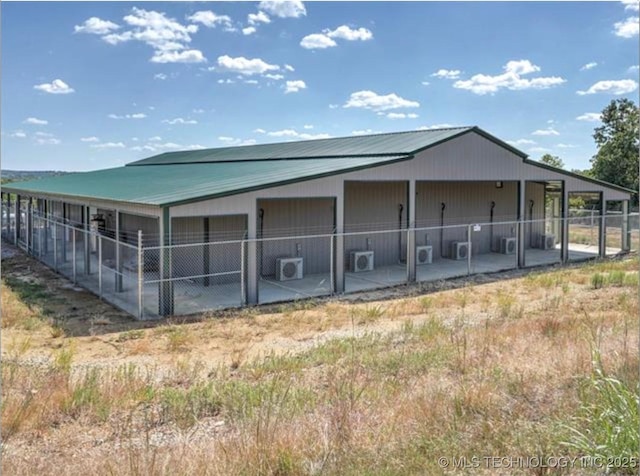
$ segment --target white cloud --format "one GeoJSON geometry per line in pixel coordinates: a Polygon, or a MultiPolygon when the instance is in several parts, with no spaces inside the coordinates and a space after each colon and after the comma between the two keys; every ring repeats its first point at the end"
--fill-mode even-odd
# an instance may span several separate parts
{"type": "Polygon", "coordinates": [[[409,114],[403,113],[398,113],[392,112],[386,114],[386,117],[390,119],[407,119],[405,118],[413,119],[418,118],[418,114],[412,113],[407,113],[409,114]]]}
{"type": "Polygon", "coordinates": [[[303,128],[307,130],[313,129],[314,127],[314,126],[310,124],[307,124],[303,125],[303,128]]]}
{"type": "Polygon", "coordinates": [[[206,59],[200,50],[191,49],[190,50],[176,51],[156,51],[150,61],[157,63],[197,63],[206,62],[206,59]]]}
{"type": "Polygon", "coordinates": [[[522,75],[529,74],[540,71],[540,67],[531,63],[529,60],[511,60],[503,67],[504,73],[493,76],[482,74],[477,74],[473,76],[468,80],[459,80],[454,83],[454,88],[469,90],[474,93],[479,95],[483,95],[488,93],[493,94],[503,88],[511,90],[540,89],[544,89],[559,85],[567,81],[563,78],[555,76],[546,77],[522,78],[522,75]]]}
{"type": "Polygon", "coordinates": [[[148,142],[157,142],[162,141],[162,138],[159,136],[153,136],[148,139],[148,142]]]}
{"type": "Polygon", "coordinates": [[[37,132],[36,131],[35,136],[40,137],[54,137],[54,134],[45,132],[37,132]]]}
{"type": "Polygon", "coordinates": [[[639,35],[640,27],[640,17],[636,16],[637,17],[629,17],[625,20],[621,22],[616,22],[614,25],[614,31],[615,35],[620,37],[627,38],[631,38],[639,35]]]}
{"type": "Polygon", "coordinates": [[[208,147],[198,144],[190,144],[185,147],[185,149],[189,150],[193,150],[204,149],[208,147]]]}
{"type": "Polygon", "coordinates": [[[367,129],[363,130],[354,130],[350,133],[353,135],[366,135],[373,134],[376,132],[371,129],[367,129]]]}
{"type": "Polygon", "coordinates": [[[261,128],[258,128],[253,130],[254,133],[258,133],[262,134],[266,133],[266,130],[265,130],[261,128]]]}
{"type": "Polygon", "coordinates": [[[531,145],[536,144],[536,142],[532,140],[526,139],[517,139],[519,140],[511,141],[506,141],[510,144],[514,146],[531,145]]]}
{"type": "Polygon", "coordinates": [[[218,57],[217,62],[220,70],[223,71],[233,72],[245,75],[263,74],[272,71],[276,71],[280,69],[277,65],[268,64],[260,58],[248,59],[242,56],[234,58],[227,55],[218,57]]]}
{"type": "Polygon", "coordinates": [[[571,144],[560,143],[555,147],[561,148],[565,148],[563,149],[570,148],[574,148],[578,146],[571,144]]]}
{"type": "Polygon", "coordinates": [[[639,0],[621,0],[621,1],[625,6],[625,10],[639,11],[640,9],[640,2],[637,1],[639,0]]]}
{"type": "Polygon", "coordinates": [[[546,148],[542,147],[535,147],[528,149],[529,154],[530,153],[542,153],[551,152],[551,149],[546,148]]]}
{"type": "Polygon", "coordinates": [[[134,146],[129,149],[135,151],[140,151],[147,150],[152,152],[156,151],[156,148],[152,146],[147,144],[148,145],[140,146],[134,146]]]}
{"type": "Polygon", "coordinates": [[[329,109],[336,109],[340,107],[338,104],[329,104],[329,109]]]}
{"type": "Polygon", "coordinates": [[[169,120],[164,120],[161,122],[171,125],[181,124],[188,125],[196,124],[199,123],[195,120],[191,119],[184,119],[180,117],[177,118],[169,120]]]}
{"type": "Polygon", "coordinates": [[[218,25],[224,26],[226,30],[234,30],[233,25],[230,17],[226,15],[218,15],[211,11],[199,11],[186,18],[190,21],[194,23],[199,23],[205,26],[210,28],[214,28],[218,25]]]}
{"type": "Polygon", "coordinates": [[[97,17],[91,17],[85,21],[82,25],[76,25],[74,28],[75,33],[86,33],[91,34],[104,35],[109,33],[113,30],[120,29],[119,25],[116,24],[110,21],[103,20],[97,17]]]}
{"type": "Polygon", "coordinates": [[[251,26],[244,28],[242,30],[243,35],[247,36],[253,34],[257,31],[255,27],[251,26]]]}
{"type": "Polygon", "coordinates": [[[343,39],[349,41],[366,41],[372,39],[373,35],[371,31],[365,28],[352,29],[346,25],[342,25],[333,30],[324,30],[323,33],[330,38],[336,38],[343,39]]]}
{"type": "Polygon", "coordinates": [[[628,68],[628,72],[637,74],[640,69],[640,65],[633,65],[628,68]]]}
{"type": "Polygon", "coordinates": [[[246,84],[250,84],[254,85],[259,84],[258,80],[252,79],[248,80],[244,80],[243,82],[246,84]]]}
{"type": "Polygon", "coordinates": [[[218,139],[221,142],[226,143],[224,144],[228,146],[247,145],[252,145],[256,143],[256,139],[242,139],[225,136],[219,136],[218,139]]]}
{"type": "Polygon", "coordinates": [[[162,73],[158,73],[154,75],[154,79],[165,80],[169,77],[166,74],[162,73]]]}
{"type": "Polygon", "coordinates": [[[54,137],[41,137],[36,139],[36,143],[39,145],[57,145],[62,144],[60,140],[54,137]]]}
{"type": "Polygon", "coordinates": [[[167,143],[155,144],[154,143],[154,147],[159,150],[180,149],[183,147],[179,144],[171,142],[165,142],[167,143]]]}
{"type": "Polygon", "coordinates": [[[60,79],[56,79],[49,83],[45,83],[34,86],[34,89],[42,91],[47,93],[54,94],[66,94],[73,93],[74,89],[72,88],[66,83],[60,79]]]}
{"type": "Polygon", "coordinates": [[[147,117],[145,113],[134,113],[132,114],[119,115],[113,114],[109,114],[107,117],[111,119],[143,119],[147,117]]]}
{"type": "Polygon", "coordinates": [[[47,125],[49,121],[42,119],[41,119],[34,117],[29,117],[23,121],[24,124],[37,125],[47,125]]]}
{"type": "Polygon", "coordinates": [[[9,135],[10,137],[15,138],[26,138],[27,136],[25,132],[20,130],[17,130],[9,135]]]}
{"type": "Polygon", "coordinates": [[[256,13],[250,13],[247,18],[249,24],[252,25],[256,25],[260,23],[264,23],[267,24],[271,23],[271,21],[268,15],[263,11],[259,11],[256,13]]]}
{"type": "Polygon", "coordinates": [[[430,85],[430,82],[426,81],[422,81],[421,84],[425,86],[426,86],[430,85]]]}
{"type": "Polygon", "coordinates": [[[294,67],[288,64],[285,64],[284,67],[285,70],[291,72],[295,71],[294,67]]]}
{"type": "MultiPolygon", "coordinates": [[[[184,25],[160,12],[146,10],[134,7],[129,15],[124,16],[124,21],[131,29],[118,33],[110,33],[102,36],[103,40],[112,45],[133,41],[139,41],[153,48],[154,53],[150,61],[158,63],[197,63],[207,61],[201,51],[187,48],[191,40],[191,34],[198,32],[198,25],[184,25]]],[[[215,21],[204,12],[198,12],[193,15],[200,23],[204,24],[212,22],[226,24],[223,18],[215,21]]]]}
{"type": "Polygon", "coordinates": [[[589,62],[581,67],[580,70],[582,71],[589,70],[594,68],[599,64],[596,62],[589,62]]]}
{"type": "Polygon", "coordinates": [[[84,137],[80,138],[80,141],[84,142],[91,143],[99,142],[99,138],[95,136],[91,136],[89,137],[84,137]]]}
{"type": "Polygon", "coordinates": [[[556,136],[560,135],[559,132],[554,129],[550,127],[546,129],[538,129],[531,133],[531,135],[540,136],[556,136]]]}
{"type": "Polygon", "coordinates": [[[192,110],[192,112],[195,114],[201,114],[205,112],[205,110],[200,108],[197,108],[192,110]]]}
{"type": "Polygon", "coordinates": [[[364,90],[351,93],[350,97],[347,102],[342,106],[345,108],[361,108],[376,111],[384,111],[401,108],[412,108],[420,106],[419,102],[405,99],[394,93],[392,93],[385,95],[379,95],[373,91],[364,90]]]}
{"type": "Polygon", "coordinates": [[[442,123],[440,124],[436,124],[429,126],[421,126],[416,129],[417,131],[426,130],[445,129],[449,128],[458,127],[457,126],[446,123],[442,123]]]}
{"type": "Polygon", "coordinates": [[[337,44],[333,39],[323,34],[318,33],[305,36],[300,42],[300,46],[306,49],[323,49],[331,47],[337,46],[337,44]]]}
{"type": "Polygon", "coordinates": [[[348,41],[366,41],[372,39],[373,35],[371,31],[365,28],[353,29],[346,25],[342,25],[333,30],[326,29],[321,33],[316,33],[305,36],[300,42],[300,46],[306,49],[323,49],[338,46],[334,39],[342,39],[348,41]]]}
{"type": "Polygon", "coordinates": [[[304,81],[300,80],[295,80],[291,81],[286,81],[285,92],[285,94],[290,93],[294,93],[298,92],[302,89],[306,89],[307,87],[304,81]]]}
{"type": "Polygon", "coordinates": [[[269,79],[276,80],[280,80],[284,79],[284,76],[280,74],[274,74],[268,73],[270,74],[265,74],[264,77],[269,79]]]}
{"type": "Polygon", "coordinates": [[[430,75],[433,77],[441,78],[446,79],[458,79],[460,75],[461,71],[459,70],[455,70],[439,69],[438,71],[430,75]]]}
{"type": "Polygon", "coordinates": [[[125,148],[125,147],[124,143],[120,142],[105,142],[107,143],[92,144],[94,145],[89,146],[96,149],[108,149],[121,148],[125,148]]]}
{"type": "Polygon", "coordinates": [[[586,91],[577,91],[577,95],[587,95],[599,93],[605,93],[617,95],[627,94],[634,91],[638,88],[638,84],[635,80],[627,79],[622,80],[608,80],[600,81],[594,84],[586,91]]]}
{"type": "Polygon", "coordinates": [[[272,0],[270,1],[261,1],[258,6],[259,9],[279,18],[297,18],[301,16],[306,16],[306,9],[302,1],[298,0],[272,0]]]}
{"type": "Polygon", "coordinates": [[[601,120],[601,114],[599,113],[585,113],[581,115],[576,117],[576,119],[580,121],[593,122],[597,122],[601,120]]]}
{"type": "Polygon", "coordinates": [[[305,140],[310,140],[330,138],[331,135],[324,133],[313,134],[307,133],[300,133],[293,129],[284,129],[282,130],[267,132],[267,135],[274,137],[285,138],[293,138],[305,140]]]}
{"type": "Polygon", "coordinates": [[[236,82],[233,80],[228,78],[226,79],[218,79],[217,82],[219,84],[233,84],[236,82]]]}

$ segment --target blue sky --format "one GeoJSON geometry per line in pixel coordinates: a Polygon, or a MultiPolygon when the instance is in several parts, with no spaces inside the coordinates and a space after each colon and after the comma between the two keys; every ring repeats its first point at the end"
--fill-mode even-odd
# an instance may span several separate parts
{"type": "Polygon", "coordinates": [[[612,99],[626,97],[638,101],[638,2],[507,2],[485,3],[412,2],[293,2],[238,2],[132,3],[126,2],[2,3],[1,151],[3,169],[84,171],[112,167],[170,150],[295,140],[457,125],[477,125],[538,159],[545,152],[560,156],[570,168],[587,168],[595,149],[591,136],[600,112],[612,99]]]}

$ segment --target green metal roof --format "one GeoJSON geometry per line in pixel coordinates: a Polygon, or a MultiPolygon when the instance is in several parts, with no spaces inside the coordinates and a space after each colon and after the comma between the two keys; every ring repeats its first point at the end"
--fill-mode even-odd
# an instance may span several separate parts
{"type": "Polygon", "coordinates": [[[241,193],[254,190],[358,170],[410,159],[411,154],[379,157],[328,158],[232,162],[220,163],[194,163],[167,165],[151,165],[143,167],[122,167],[91,172],[78,173],[31,181],[6,184],[3,188],[8,191],[38,193],[73,198],[87,198],[161,206],[165,206],[241,193]]]}
{"type": "MultiPolygon", "coordinates": [[[[458,127],[452,128],[356,136],[303,141],[219,148],[189,151],[168,152],[128,164],[130,166],[170,164],[180,163],[231,162],[288,159],[319,158],[361,156],[400,155],[412,154],[473,130],[498,141],[497,139],[474,127],[458,127]]],[[[501,142],[501,145],[508,147],[523,157],[523,153],[501,142]]]]}

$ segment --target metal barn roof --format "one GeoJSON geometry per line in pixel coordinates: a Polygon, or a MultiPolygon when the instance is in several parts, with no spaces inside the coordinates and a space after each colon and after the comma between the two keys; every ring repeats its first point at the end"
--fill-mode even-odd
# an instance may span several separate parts
{"type": "Polygon", "coordinates": [[[230,162],[222,163],[195,163],[164,165],[150,165],[142,167],[122,167],[91,172],[72,174],[19,183],[7,184],[6,188],[13,192],[29,192],[80,198],[87,198],[161,206],[174,205],[192,200],[214,198],[279,185],[317,178],[410,159],[410,154],[378,157],[330,158],[230,162]]]}
{"type": "MultiPolygon", "coordinates": [[[[207,149],[201,150],[168,152],[128,164],[130,166],[211,162],[229,162],[305,158],[318,158],[364,156],[397,155],[412,154],[470,131],[479,129],[471,127],[458,127],[452,128],[367,135],[302,141],[207,149]]],[[[524,156],[523,152],[517,151],[518,155],[524,156]]],[[[510,147],[502,142],[503,146],[510,147]]]]}

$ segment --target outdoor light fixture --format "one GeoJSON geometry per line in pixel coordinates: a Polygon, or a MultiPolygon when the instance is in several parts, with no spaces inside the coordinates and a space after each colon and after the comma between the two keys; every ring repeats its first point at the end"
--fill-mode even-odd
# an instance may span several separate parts
{"type": "Polygon", "coordinates": [[[496,181],[495,184],[496,188],[503,188],[503,182],[501,181],[496,181]]]}

